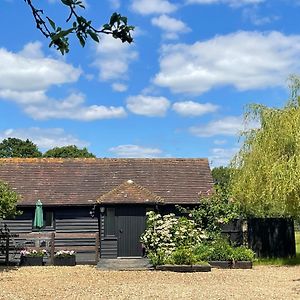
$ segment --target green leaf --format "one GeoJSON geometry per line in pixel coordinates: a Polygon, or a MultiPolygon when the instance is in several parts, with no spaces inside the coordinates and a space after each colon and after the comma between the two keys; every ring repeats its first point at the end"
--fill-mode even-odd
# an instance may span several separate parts
{"type": "Polygon", "coordinates": [[[112,26],[117,22],[119,21],[120,15],[116,13],[113,13],[110,19],[110,25],[112,26]]]}
{"type": "Polygon", "coordinates": [[[50,24],[54,31],[55,29],[56,31],[56,25],[53,20],[52,20],[48,17],[46,17],[48,20],[50,24]]]}
{"type": "Polygon", "coordinates": [[[126,26],[127,24],[127,17],[123,16],[124,17],[120,17],[120,19],[126,26]]]}
{"type": "Polygon", "coordinates": [[[97,34],[91,30],[89,30],[91,29],[87,30],[87,32],[93,40],[99,43],[99,38],[97,34]]]}
{"type": "Polygon", "coordinates": [[[73,1],[71,0],[61,0],[62,3],[67,6],[71,6],[73,3],[73,1]]]}
{"type": "Polygon", "coordinates": [[[85,41],[83,37],[79,34],[77,34],[77,36],[82,47],[86,46],[85,45],[85,41]]]}

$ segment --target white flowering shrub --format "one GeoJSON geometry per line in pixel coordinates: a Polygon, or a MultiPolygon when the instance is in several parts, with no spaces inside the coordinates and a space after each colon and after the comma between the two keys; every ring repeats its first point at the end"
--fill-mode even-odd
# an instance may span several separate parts
{"type": "Polygon", "coordinates": [[[176,218],[174,213],[163,216],[152,211],[147,213],[147,227],[141,238],[141,241],[145,247],[149,258],[154,265],[165,263],[171,259],[173,252],[180,247],[183,247],[192,249],[198,245],[206,236],[201,228],[197,227],[195,221],[182,217],[176,218]]]}

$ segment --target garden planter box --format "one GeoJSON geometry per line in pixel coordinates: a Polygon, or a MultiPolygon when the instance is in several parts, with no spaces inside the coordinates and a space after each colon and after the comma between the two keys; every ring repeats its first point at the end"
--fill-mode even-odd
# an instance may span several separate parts
{"type": "Polygon", "coordinates": [[[210,266],[214,268],[228,269],[232,268],[232,261],[209,261],[210,266]]]}
{"type": "Polygon", "coordinates": [[[251,261],[236,261],[232,264],[232,268],[235,269],[252,269],[252,265],[253,265],[251,261]]]}
{"type": "Polygon", "coordinates": [[[76,257],[74,256],[68,256],[64,257],[54,257],[54,265],[57,266],[75,266],[76,264],[76,257]]]}
{"type": "Polygon", "coordinates": [[[41,256],[36,256],[32,257],[28,256],[22,256],[20,259],[20,266],[42,266],[43,264],[43,257],[41,256]]]}
{"type": "Polygon", "coordinates": [[[158,265],[157,267],[156,265],[156,270],[163,271],[182,272],[210,272],[211,270],[211,266],[207,265],[158,265]]]}

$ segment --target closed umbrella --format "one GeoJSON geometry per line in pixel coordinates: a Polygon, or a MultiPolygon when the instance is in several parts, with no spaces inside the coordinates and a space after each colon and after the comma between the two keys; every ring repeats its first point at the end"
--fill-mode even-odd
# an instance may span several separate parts
{"type": "Polygon", "coordinates": [[[36,203],[35,214],[34,218],[34,222],[33,226],[38,229],[44,228],[42,227],[44,226],[43,213],[42,203],[39,199],[36,203]]]}

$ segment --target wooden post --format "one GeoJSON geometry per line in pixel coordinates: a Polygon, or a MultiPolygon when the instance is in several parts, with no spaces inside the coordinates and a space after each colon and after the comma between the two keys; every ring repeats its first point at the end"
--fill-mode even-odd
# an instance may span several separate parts
{"type": "Polygon", "coordinates": [[[5,260],[7,267],[9,264],[9,239],[10,241],[9,237],[9,233],[7,231],[6,236],[6,249],[5,260]]]}
{"type": "Polygon", "coordinates": [[[95,237],[95,260],[96,264],[98,263],[99,259],[99,251],[100,245],[99,232],[96,232],[95,237]]]}
{"type": "Polygon", "coordinates": [[[55,246],[55,234],[53,231],[51,234],[50,244],[51,242],[50,253],[50,262],[52,266],[54,264],[54,260],[55,246]]]}

